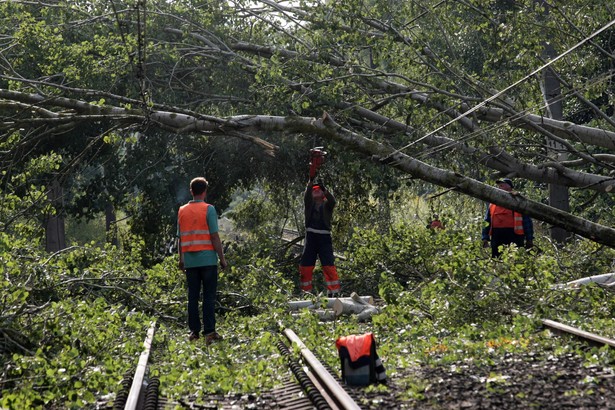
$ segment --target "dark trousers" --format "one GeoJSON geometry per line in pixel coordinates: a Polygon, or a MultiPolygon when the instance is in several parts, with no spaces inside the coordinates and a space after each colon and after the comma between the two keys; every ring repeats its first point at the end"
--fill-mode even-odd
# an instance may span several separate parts
{"type": "Polygon", "coordinates": [[[500,255],[499,246],[507,246],[514,243],[519,247],[524,247],[524,235],[519,235],[514,232],[514,228],[493,228],[491,233],[491,237],[492,257],[497,257],[500,255]]]}
{"type": "Polygon", "coordinates": [[[319,256],[322,266],[330,266],[334,265],[334,256],[332,242],[332,236],[329,234],[321,234],[310,232],[306,232],[305,244],[300,262],[300,266],[314,266],[317,258],[319,256]]]}
{"type": "Polygon", "coordinates": [[[188,291],[188,322],[190,330],[196,334],[200,333],[201,325],[199,314],[199,304],[201,289],[203,289],[203,301],[202,305],[203,327],[204,334],[208,334],[214,332],[216,323],[215,316],[215,307],[218,277],[218,266],[208,266],[189,268],[186,269],[186,275],[188,291]]]}

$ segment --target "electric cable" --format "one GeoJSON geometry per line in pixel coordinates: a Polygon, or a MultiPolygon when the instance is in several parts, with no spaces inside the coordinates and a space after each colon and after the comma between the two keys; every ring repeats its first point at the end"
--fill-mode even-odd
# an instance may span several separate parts
{"type": "Polygon", "coordinates": [[[613,20],[607,24],[579,42],[567,50],[541,66],[519,80],[488,98],[484,100],[469,110],[449,121],[443,125],[414,141],[390,153],[385,159],[404,150],[444,129],[462,118],[466,117],[492,101],[498,98],[508,91],[514,88],[518,85],[566,56],[593,38],[604,32],[615,24],[615,20],[613,20]]]}

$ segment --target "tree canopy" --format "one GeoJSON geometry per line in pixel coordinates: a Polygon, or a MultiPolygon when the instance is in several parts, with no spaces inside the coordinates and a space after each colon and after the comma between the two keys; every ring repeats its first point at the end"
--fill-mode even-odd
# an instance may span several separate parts
{"type": "MultiPolygon", "coordinates": [[[[572,289],[568,285],[581,277],[614,271],[613,165],[615,137],[613,82],[615,46],[612,5],[592,0],[575,0],[553,4],[536,0],[339,0],[335,1],[211,0],[147,1],[0,1],[0,281],[2,308],[0,316],[0,408],[98,408],[118,399],[122,376],[133,369],[142,347],[140,335],[155,319],[159,325],[159,350],[150,375],[160,378],[164,398],[207,400],[206,394],[248,394],[284,383],[283,360],[274,345],[278,328],[293,326],[332,368],[339,362],[333,343],[340,335],[374,332],[403,393],[399,403],[426,404],[431,386],[416,374],[417,365],[459,369],[471,362],[493,364],[495,358],[511,362],[510,352],[527,353],[535,366],[535,349],[547,354],[545,373],[553,370],[551,359],[584,353],[582,367],[612,369],[613,349],[588,349],[537,331],[533,314],[561,320],[613,338],[613,297],[597,283],[572,289]],[[308,311],[295,315],[286,309],[297,288],[298,237],[289,243],[280,237],[289,220],[300,226],[300,196],[307,178],[308,148],[324,145],[329,154],[320,174],[339,199],[333,237],[346,257],[337,258],[343,292],[376,295],[385,303],[370,324],[341,320],[327,324],[308,311]],[[174,234],[176,209],[189,198],[188,181],[199,174],[210,179],[209,199],[220,210],[231,209],[235,229],[227,229],[229,268],[219,274],[220,329],[227,341],[210,350],[186,341],[184,275],[177,267],[177,255],[156,259],[156,250],[174,234]],[[483,226],[480,201],[492,201],[590,239],[552,245],[541,235],[534,249],[507,248],[496,261],[477,239],[483,226]],[[52,253],[44,248],[44,222],[64,216],[98,219],[102,211],[121,210],[131,226],[122,245],[78,242],[52,253]],[[419,220],[425,196],[445,203],[440,214],[447,229],[430,230],[419,220]],[[552,185],[571,191],[569,210],[549,206],[552,185]],[[491,182],[504,176],[516,179],[514,196],[495,188],[491,182]]],[[[576,398],[595,402],[610,387],[592,377],[576,398]]],[[[536,403],[531,393],[519,395],[528,406],[536,403]]]]}
{"type": "MultiPolygon", "coordinates": [[[[162,140],[174,140],[163,163],[177,175],[200,170],[202,166],[176,172],[217,140],[229,155],[214,164],[223,170],[238,169],[233,180],[246,181],[258,176],[297,176],[296,154],[275,156],[282,151],[301,151],[314,142],[336,145],[337,151],[364,161],[389,166],[413,177],[484,200],[498,203],[609,246],[615,245],[615,231],[607,226],[613,219],[592,209],[592,204],[611,206],[615,136],[613,82],[615,33],[612,9],[599,1],[575,0],[558,6],[539,1],[474,2],[410,1],[327,1],[293,2],[267,0],[215,2],[68,2],[37,3],[14,1],[1,3],[2,37],[0,91],[3,138],[2,169],[16,169],[27,157],[55,152],[65,155],[62,170],[74,169],[76,158],[88,157],[95,164],[99,150],[83,148],[106,144],[118,157],[130,144],[140,143],[140,156],[147,157],[162,140]],[[563,118],[552,118],[544,91],[544,73],[548,70],[557,79],[563,118]],[[547,206],[547,184],[572,188],[571,212],[547,206]],[[505,196],[488,182],[502,176],[518,178],[525,195],[505,196]],[[236,142],[245,140],[260,150],[239,157],[247,146],[236,142]],[[556,53],[546,61],[547,46],[556,53]]],[[[5,187],[11,172],[3,175],[5,187]]]]}

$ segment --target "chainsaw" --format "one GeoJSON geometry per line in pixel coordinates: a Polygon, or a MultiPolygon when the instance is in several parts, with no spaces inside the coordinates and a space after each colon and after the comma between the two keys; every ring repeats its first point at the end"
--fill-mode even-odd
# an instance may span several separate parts
{"type": "Polygon", "coordinates": [[[310,165],[309,173],[310,181],[314,179],[319,169],[324,162],[325,157],[327,153],[324,149],[324,147],[316,147],[310,150],[310,161],[309,165],[310,165]]]}

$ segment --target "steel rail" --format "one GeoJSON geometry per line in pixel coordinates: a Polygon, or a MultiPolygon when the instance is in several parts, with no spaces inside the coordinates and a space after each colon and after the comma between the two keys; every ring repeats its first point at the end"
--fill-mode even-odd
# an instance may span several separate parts
{"type": "Polygon", "coordinates": [[[608,338],[567,325],[552,320],[546,319],[541,319],[541,323],[545,326],[552,329],[574,335],[580,338],[588,340],[598,345],[607,345],[615,349],[615,340],[608,338]]]}
{"type": "Polygon", "coordinates": [[[322,384],[319,378],[313,372],[308,369],[305,373],[314,386],[319,392],[330,408],[330,410],[344,410],[336,404],[337,402],[330,392],[327,390],[326,386],[322,384]]]}
{"type": "Polygon", "coordinates": [[[135,373],[129,394],[125,406],[125,410],[135,410],[141,397],[141,392],[142,388],[152,343],[155,331],[156,321],[152,321],[144,343],[144,349],[141,354],[135,373]]]}
{"type": "MultiPolygon", "coordinates": [[[[597,345],[607,345],[615,349],[615,340],[589,332],[558,322],[548,319],[543,319],[539,318],[537,319],[543,326],[561,333],[571,334],[577,337],[591,342],[597,345]]],[[[510,312],[514,314],[520,314],[529,317],[534,317],[530,314],[523,313],[513,308],[510,312]]]]}
{"type": "Polygon", "coordinates": [[[327,370],[291,329],[285,329],[284,333],[290,342],[296,344],[299,348],[302,356],[313,372],[313,374],[319,381],[320,388],[324,389],[325,393],[323,397],[328,400],[333,400],[330,404],[332,408],[338,408],[342,410],[361,410],[357,404],[327,370]]]}

